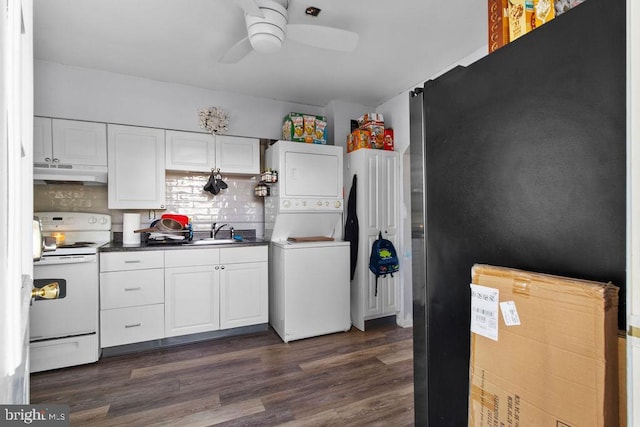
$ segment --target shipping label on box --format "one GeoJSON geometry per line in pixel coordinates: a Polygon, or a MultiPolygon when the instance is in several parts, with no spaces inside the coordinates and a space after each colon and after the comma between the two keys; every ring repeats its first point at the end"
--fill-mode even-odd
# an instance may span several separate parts
{"type": "MultiPolygon", "coordinates": [[[[498,316],[497,341],[472,332],[471,337],[469,406],[469,426],[480,427],[509,426],[618,426],[617,314],[618,288],[612,284],[581,280],[484,265],[475,265],[472,269],[472,284],[482,291],[476,297],[488,302],[494,290],[499,299],[502,316],[498,316]]],[[[496,311],[493,306],[470,312],[485,316],[489,311],[492,319],[496,311]]]]}

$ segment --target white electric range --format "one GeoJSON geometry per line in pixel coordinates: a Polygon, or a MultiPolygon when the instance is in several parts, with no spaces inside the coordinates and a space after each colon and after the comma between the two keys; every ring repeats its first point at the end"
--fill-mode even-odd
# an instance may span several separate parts
{"type": "Polygon", "coordinates": [[[30,371],[35,372],[94,362],[99,359],[99,281],[98,248],[111,240],[111,216],[102,214],[69,212],[39,212],[34,215],[40,219],[44,236],[56,237],[57,247],[54,251],[44,252],[42,258],[34,263],[34,286],[38,288],[53,282],[59,283],[59,295],[57,299],[43,299],[36,297],[30,309],[30,371]]]}

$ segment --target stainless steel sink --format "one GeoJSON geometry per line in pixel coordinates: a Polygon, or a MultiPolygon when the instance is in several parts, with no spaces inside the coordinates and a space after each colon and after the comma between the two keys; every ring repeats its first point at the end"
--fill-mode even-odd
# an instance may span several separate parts
{"type": "Polygon", "coordinates": [[[238,243],[238,241],[233,239],[224,239],[204,238],[206,239],[195,240],[187,244],[190,245],[214,245],[227,244],[238,243]]]}

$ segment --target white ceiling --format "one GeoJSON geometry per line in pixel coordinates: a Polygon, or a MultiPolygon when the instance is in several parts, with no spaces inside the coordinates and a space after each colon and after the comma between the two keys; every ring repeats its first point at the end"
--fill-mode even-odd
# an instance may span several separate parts
{"type": "Polygon", "coordinates": [[[34,54],[37,59],[210,89],[323,107],[333,99],[374,107],[410,88],[485,45],[487,34],[487,3],[482,0],[289,0],[289,20],[293,23],[315,23],[357,32],[361,36],[355,52],[347,53],[319,49],[286,40],[281,50],[274,54],[252,53],[237,64],[222,64],[217,61],[234,43],[246,36],[243,11],[231,0],[34,0],[34,54]],[[304,16],[304,9],[311,4],[323,10],[317,19],[304,16]]]}

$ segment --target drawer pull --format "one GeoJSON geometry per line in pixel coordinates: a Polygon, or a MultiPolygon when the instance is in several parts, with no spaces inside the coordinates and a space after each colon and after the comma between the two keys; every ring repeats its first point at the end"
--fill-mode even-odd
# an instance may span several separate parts
{"type": "Polygon", "coordinates": [[[141,260],[125,260],[125,262],[126,264],[141,263],[141,260]]]}
{"type": "Polygon", "coordinates": [[[140,287],[128,287],[130,288],[126,288],[123,290],[128,291],[135,291],[143,289],[140,287]]]}
{"type": "Polygon", "coordinates": [[[135,324],[131,324],[125,325],[125,329],[126,328],[140,327],[142,323],[137,323],[135,324]]]}

